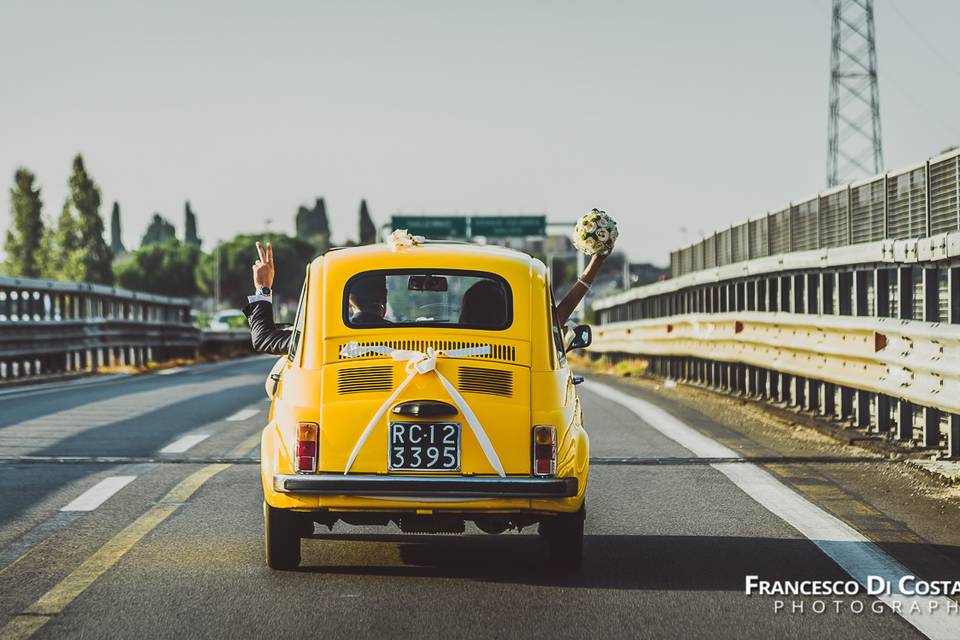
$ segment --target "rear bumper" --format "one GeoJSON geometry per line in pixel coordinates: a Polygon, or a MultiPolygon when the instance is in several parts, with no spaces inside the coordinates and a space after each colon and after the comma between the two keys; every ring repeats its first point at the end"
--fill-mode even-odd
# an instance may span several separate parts
{"type": "Polygon", "coordinates": [[[578,495],[578,478],[544,478],[510,477],[504,478],[399,476],[275,474],[273,478],[274,490],[281,493],[321,495],[374,496],[489,498],[568,498],[578,495]]]}

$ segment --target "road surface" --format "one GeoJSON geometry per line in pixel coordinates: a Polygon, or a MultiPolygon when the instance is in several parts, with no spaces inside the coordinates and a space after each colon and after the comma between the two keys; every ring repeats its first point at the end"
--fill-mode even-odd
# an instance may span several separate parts
{"type": "MultiPolygon", "coordinates": [[[[878,601],[866,595],[821,598],[745,595],[746,575],[768,580],[851,580],[848,571],[861,571],[859,550],[873,546],[856,540],[829,543],[823,527],[847,525],[827,513],[871,514],[877,505],[851,494],[824,505],[832,493],[796,491],[800,478],[821,478],[816,469],[848,467],[860,478],[878,466],[867,461],[788,459],[778,466],[734,460],[751,449],[711,417],[642,387],[617,387],[592,379],[580,387],[595,461],[591,469],[583,571],[574,577],[550,572],[534,530],[491,537],[474,529],[463,536],[407,536],[394,529],[338,526],[303,542],[303,567],[297,572],[274,572],[264,565],[257,439],[268,409],[262,386],[272,361],[258,358],[179,369],[168,375],[122,377],[4,391],[0,405],[0,638],[455,637],[504,638],[658,637],[669,638],[922,638],[911,616],[869,609],[878,601]]],[[[933,638],[952,628],[960,638],[960,614],[922,617],[921,626],[933,638]]],[[[899,560],[933,547],[914,537],[899,560]]],[[[886,545],[880,553],[883,562],[894,561],[896,545],[886,545]]],[[[854,520],[851,532],[870,528],[854,520]]]]}

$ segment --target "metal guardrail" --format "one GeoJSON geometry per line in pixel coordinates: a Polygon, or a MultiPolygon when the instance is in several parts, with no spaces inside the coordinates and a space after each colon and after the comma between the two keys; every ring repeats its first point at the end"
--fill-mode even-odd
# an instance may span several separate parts
{"type": "Polygon", "coordinates": [[[119,365],[141,365],[147,362],[196,357],[199,351],[220,353],[249,347],[249,335],[246,331],[206,333],[191,325],[189,300],[126,291],[105,286],[18,278],[0,277],[0,382],[26,378],[40,378],[119,365]]]}
{"type": "Polygon", "coordinates": [[[928,449],[943,449],[946,457],[960,457],[960,333],[953,327],[884,318],[834,317],[774,313],[728,313],[720,314],[695,314],[617,323],[594,329],[594,352],[620,355],[633,354],[649,357],[653,373],[726,391],[783,403],[835,419],[852,421],[853,425],[928,449]]]}
{"type": "Polygon", "coordinates": [[[960,457],[960,232],[917,239],[893,240],[770,256],[695,272],[604,298],[592,304],[597,319],[591,351],[618,357],[625,354],[649,357],[653,372],[732,392],[780,402],[833,417],[916,446],[943,450],[948,457],[960,457]]]}
{"type": "Polygon", "coordinates": [[[902,169],[832,189],[787,205],[762,216],[717,232],[699,242],[671,253],[671,275],[676,277],[697,271],[777,254],[828,248],[888,239],[893,240],[926,237],[960,230],[960,149],[902,169]]]}

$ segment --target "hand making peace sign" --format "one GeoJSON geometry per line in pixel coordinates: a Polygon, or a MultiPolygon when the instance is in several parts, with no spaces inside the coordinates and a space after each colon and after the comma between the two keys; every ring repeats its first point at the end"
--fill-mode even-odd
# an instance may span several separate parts
{"type": "Polygon", "coordinates": [[[254,284],[257,291],[264,287],[272,289],[272,286],[275,274],[275,269],[272,246],[268,241],[265,251],[260,242],[256,242],[256,246],[259,258],[252,267],[254,284]]]}

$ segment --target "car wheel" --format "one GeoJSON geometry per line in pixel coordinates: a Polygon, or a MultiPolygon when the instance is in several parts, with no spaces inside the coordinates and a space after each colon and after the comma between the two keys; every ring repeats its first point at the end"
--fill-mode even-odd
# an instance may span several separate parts
{"type": "Polygon", "coordinates": [[[541,521],[537,530],[547,545],[550,565],[561,570],[574,572],[580,570],[582,563],[582,558],[585,512],[585,504],[577,512],[560,514],[549,519],[541,521]]]}
{"type": "Polygon", "coordinates": [[[276,509],[264,502],[264,527],[266,563],[271,569],[285,570],[294,569],[299,565],[301,558],[300,548],[301,526],[294,513],[284,509],[276,509]]]}

